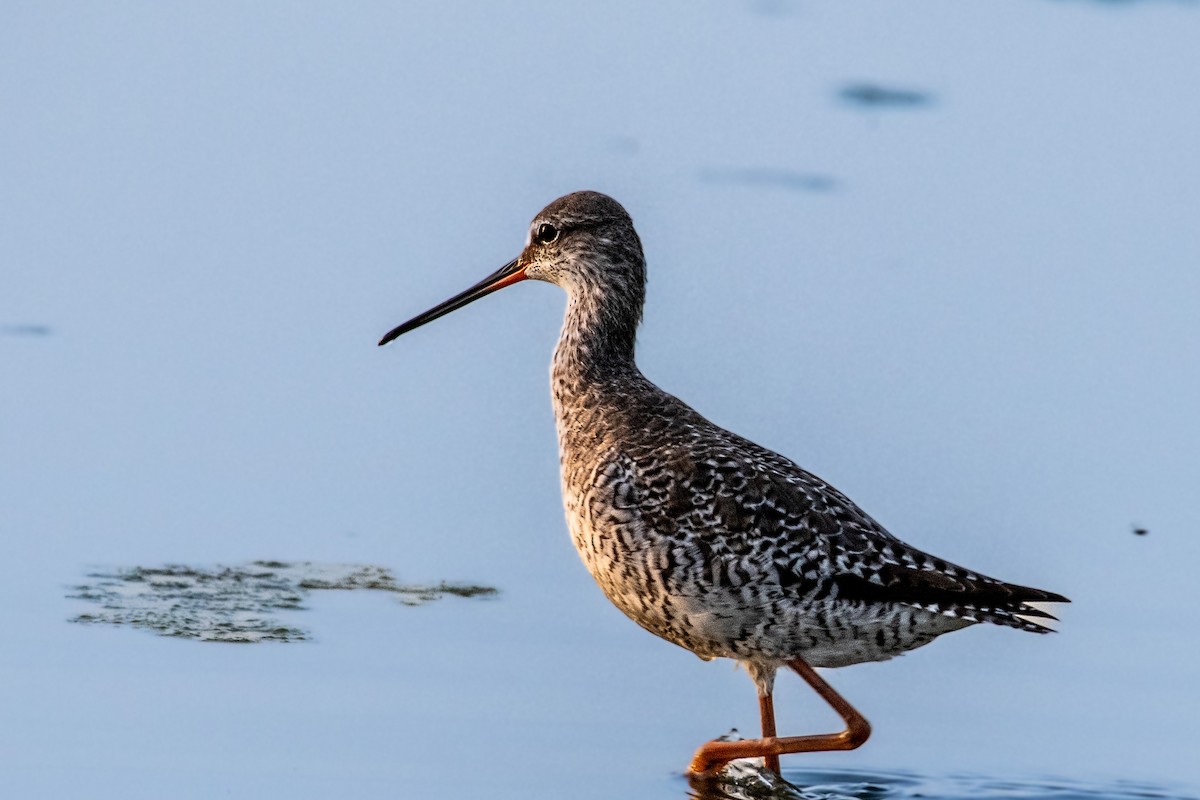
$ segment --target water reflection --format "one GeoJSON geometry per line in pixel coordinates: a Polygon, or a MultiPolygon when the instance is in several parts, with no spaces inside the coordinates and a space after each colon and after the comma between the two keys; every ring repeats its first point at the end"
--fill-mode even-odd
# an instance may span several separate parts
{"type": "Polygon", "coordinates": [[[1158,798],[1174,800],[1197,800],[1197,796],[1180,788],[1119,781],[1108,784],[1090,784],[1052,779],[1023,781],[966,775],[926,776],[914,773],[823,770],[785,770],[785,781],[753,765],[742,763],[732,766],[721,779],[690,779],[688,795],[693,800],[907,800],[919,798],[946,800],[1146,800],[1158,798]]]}
{"type": "Polygon", "coordinates": [[[749,760],[743,760],[730,763],[718,776],[688,776],[689,790],[688,796],[696,800],[798,800],[805,796],[798,786],[749,760]]]}

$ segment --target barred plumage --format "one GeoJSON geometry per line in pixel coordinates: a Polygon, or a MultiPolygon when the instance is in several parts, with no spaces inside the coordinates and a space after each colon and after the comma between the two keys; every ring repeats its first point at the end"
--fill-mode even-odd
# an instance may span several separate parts
{"type": "MultiPolygon", "coordinates": [[[[768,705],[776,668],[791,665],[824,694],[809,666],[832,667],[888,659],[925,644],[941,634],[984,621],[1039,633],[1051,630],[1039,621],[1054,618],[1030,603],[1068,601],[1058,594],[1000,581],[924,553],[897,539],[838,490],[786,458],[719,427],[646,379],[634,363],[634,343],[644,301],[645,267],[641,244],[626,211],[614,200],[596,192],[577,192],[554,201],[534,218],[526,246],[518,258],[476,286],[394,330],[381,343],[497,289],[526,278],[554,282],[568,292],[567,312],[550,371],[566,514],[573,541],[589,571],[611,602],[642,627],[707,659],[726,657],[744,661],[768,705]]],[[[764,746],[758,750],[727,748],[720,753],[754,752],[775,766],[787,740],[774,740],[773,712],[764,707],[764,746]]],[[[693,763],[699,770],[728,758],[711,753],[693,763]]],[[[858,746],[868,729],[860,716],[861,736],[850,744],[825,742],[830,747],[858,746]]]]}

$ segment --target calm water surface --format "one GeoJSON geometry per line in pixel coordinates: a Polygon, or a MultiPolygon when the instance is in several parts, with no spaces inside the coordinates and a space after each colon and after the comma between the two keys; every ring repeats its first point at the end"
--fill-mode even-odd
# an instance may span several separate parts
{"type": "MultiPolygon", "coordinates": [[[[1200,8],[1184,1],[823,2],[454,4],[13,5],[0,28],[0,701],[0,797],[289,797],[685,798],[700,791],[809,797],[1196,797],[1200,779],[1194,565],[1200,561],[1199,451],[1200,109],[1188,93],[1200,83],[1200,8]],[[644,633],[608,605],[574,555],[562,520],[546,372],[564,301],[553,286],[519,286],[380,350],[373,343],[391,326],[481,278],[518,252],[529,218],[551,198],[582,187],[609,192],[630,208],[649,255],[649,301],[638,354],[645,373],[713,420],[792,457],[844,490],[904,540],[961,564],[1072,597],[1054,637],[975,627],[891,662],[830,671],[827,678],[871,719],[875,734],[862,750],[784,762],[794,786],[691,787],[679,773],[700,741],[758,725],[752,683],[727,663],[705,663],[644,633]],[[250,605],[212,576],[258,562],[375,570],[378,591],[322,591],[277,574],[250,605]],[[162,636],[122,574],[187,568],[157,590],[214,639],[253,620],[258,644],[162,636]],[[459,597],[445,587],[495,587],[496,597],[459,597]]],[[[831,730],[838,722],[799,682],[781,677],[778,701],[782,732],[831,730]]]]}
{"type": "Polygon", "coordinates": [[[1048,779],[998,779],[981,776],[959,775],[932,776],[906,772],[811,770],[786,771],[784,782],[746,769],[742,775],[718,782],[691,785],[690,797],[694,800],[740,800],[744,798],[777,798],[789,800],[897,800],[915,798],[938,798],[948,800],[1148,800],[1155,798],[1195,798],[1185,788],[1154,785],[1124,781],[1096,784],[1048,779]]]}

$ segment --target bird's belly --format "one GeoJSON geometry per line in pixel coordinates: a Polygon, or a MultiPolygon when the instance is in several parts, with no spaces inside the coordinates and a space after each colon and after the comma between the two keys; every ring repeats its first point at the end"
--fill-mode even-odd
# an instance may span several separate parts
{"type": "Polygon", "coordinates": [[[795,587],[785,588],[777,582],[752,580],[739,583],[731,575],[719,582],[699,564],[689,570],[668,555],[671,544],[634,525],[603,525],[585,516],[568,516],[574,544],[588,570],[611,602],[641,627],[706,659],[721,657],[762,662],[782,662],[801,657],[813,666],[833,667],[888,659],[932,641],[936,636],[972,623],[904,605],[841,601],[831,598],[806,603],[795,587]]]}
{"type": "Polygon", "coordinates": [[[729,655],[728,643],[737,636],[734,630],[726,630],[725,619],[721,612],[728,604],[714,593],[703,596],[671,575],[659,556],[662,549],[630,529],[598,527],[583,521],[570,526],[575,547],[588,570],[608,599],[629,618],[653,634],[683,647],[706,659],[729,655]]]}

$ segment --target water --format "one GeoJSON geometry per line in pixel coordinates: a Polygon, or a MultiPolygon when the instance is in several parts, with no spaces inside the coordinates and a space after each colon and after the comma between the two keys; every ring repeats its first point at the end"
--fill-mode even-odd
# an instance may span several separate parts
{"type": "MultiPolygon", "coordinates": [[[[276,727],[270,718],[281,714],[288,726],[298,728],[329,724],[328,696],[345,698],[346,681],[368,679],[364,691],[378,690],[380,677],[365,665],[371,658],[356,642],[396,652],[396,643],[436,642],[439,627],[451,628],[431,651],[480,649],[474,654],[487,653],[505,633],[505,615],[496,613],[505,601],[489,587],[450,584],[414,585],[400,583],[390,571],[376,566],[257,561],[243,565],[136,567],[93,573],[67,596],[81,611],[70,619],[99,634],[110,626],[138,628],[171,638],[191,640],[191,652],[158,653],[149,688],[139,683],[148,677],[146,668],[133,670],[139,685],[131,693],[160,698],[156,679],[190,673],[188,697],[171,697],[172,711],[189,720],[213,701],[225,719],[223,726],[276,727]],[[450,606],[437,619],[406,618],[445,595],[489,600],[488,607],[450,606]],[[328,608],[324,598],[352,593],[396,598],[395,603],[351,603],[339,610],[328,608]],[[225,658],[230,642],[267,646],[267,659],[225,658]],[[482,637],[461,634],[477,611],[493,618],[482,637]],[[294,658],[277,658],[280,645],[301,649],[294,658]],[[232,706],[249,684],[257,696],[232,706]],[[282,680],[284,689],[271,692],[262,680],[282,680]],[[323,655],[304,651],[321,643],[331,650],[323,655]],[[303,694],[288,691],[299,679],[307,689],[303,694]],[[298,622],[303,616],[315,616],[309,626],[298,622]]],[[[907,798],[1040,798],[1046,800],[1173,798],[1192,800],[1199,797],[1184,785],[1120,780],[1100,782],[1020,775],[998,776],[874,769],[798,768],[794,766],[827,756],[785,757],[784,779],[762,769],[756,761],[735,761],[722,776],[700,779],[665,772],[668,782],[652,795],[643,787],[643,796],[686,797],[696,800],[879,800],[907,798]]],[[[452,721],[440,718],[446,709],[413,709],[413,692],[443,696],[455,692],[458,676],[433,669],[424,659],[397,673],[395,660],[384,659],[390,698],[380,698],[385,707],[401,702],[381,719],[365,709],[347,710],[357,724],[378,735],[377,723],[404,739],[392,721],[431,713],[435,732],[452,721]]],[[[90,663],[87,677],[112,690],[112,680],[127,680],[125,663],[120,676],[106,673],[111,664],[90,663]]],[[[141,637],[129,638],[108,641],[123,652],[150,653],[141,637]]],[[[201,797],[220,783],[203,782],[181,789],[201,797]]],[[[489,745],[520,749],[529,732],[523,731],[514,740],[489,745]]],[[[531,790],[521,782],[515,782],[499,797],[531,790]]],[[[497,721],[485,710],[481,717],[493,737],[497,721]]],[[[107,703],[94,696],[84,706],[90,713],[107,703]]],[[[125,708],[111,720],[116,724],[138,710],[125,708]]],[[[103,641],[91,640],[90,653],[104,653],[103,641]]],[[[286,790],[304,795],[305,787],[293,785],[286,790]]],[[[535,694],[551,687],[527,687],[535,694]]],[[[472,726],[482,721],[469,714],[472,726]]]]}
{"type": "Polygon", "coordinates": [[[782,800],[896,800],[912,798],[940,798],[944,800],[1138,800],[1195,797],[1181,788],[1122,782],[1089,785],[1085,783],[1056,780],[1002,780],[974,775],[951,775],[938,777],[902,772],[834,771],[802,770],[786,772],[786,782],[748,769],[729,781],[692,786],[691,797],[695,800],[740,800],[744,798],[778,798],[782,800]]]}
{"type": "Polygon", "coordinates": [[[246,565],[207,567],[168,565],[161,567],[134,567],[90,574],[87,582],[76,587],[68,598],[87,601],[98,606],[78,613],[71,621],[83,624],[104,624],[149,629],[162,635],[211,642],[256,643],[266,641],[293,642],[311,638],[308,630],[279,620],[280,612],[300,610],[311,591],[330,590],[344,591],[363,590],[389,593],[404,605],[421,605],[448,595],[463,597],[494,597],[498,591],[492,587],[441,582],[433,585],[407,585],[398,583],[390,571],[378,566],[256,561],[246,565]]]}
{"type": "MultiPolygon", "coordinates": [[[[892,662],[830,671],[826,677],[870,718],[876,733],[860,751],[784,760],[792,784],[845,796],[1196,797],[1200,779],[1193,566],[1200,560],[1198,317],[1200,114],[1188,88],[1200,84],[1200,8],[1189,2],[611,3],[582,8],[533,0],[516,4],[90,6],[14,5],[0,34],[0,588],[0,795],[7,797],[313,797],[343,794],[454,797],[685,798],[696,790],[679,774],[700,741],[758,725],[752,685],[744,674],[656,641],[610,608],[576,559],[563,524],[545,373],[563,302],[552,286],[517,286],[380,350],[373,345],[391,326],[490,273],[518,252],[530,216],[556,195],[584,187],[609,192],[630,209],[647,248],[651,283],[638,357],[648,375],[715,421],[794,458],[843,489],[902,538],[960,564],[1072,597],[1054,637],[973,627],[892,662]],[[396,588],[495,587],[498,595],[404,605],[404,591],[319,591],[282,577],[298,608],[253,608],[262,631],[288,629],[287,640],[234,645],[73,619],[100,614],[131,570],[190,569],[189,582],[257,562],[386,570],[396,588]]],[[[780,678],[780,732],[832,731],[838,721],[797,679],[780,678]]]]}

